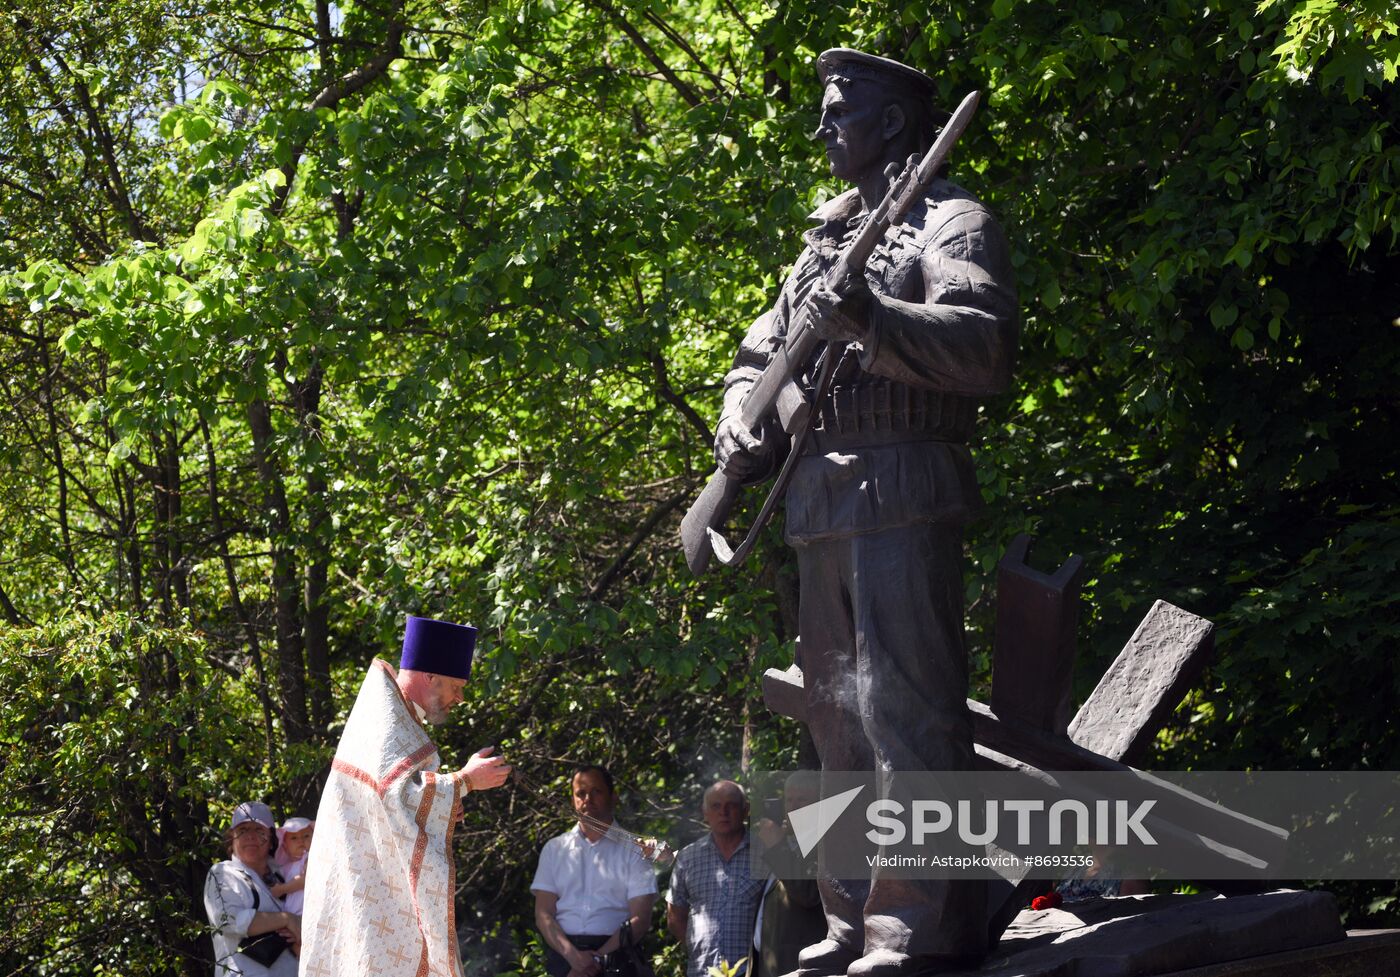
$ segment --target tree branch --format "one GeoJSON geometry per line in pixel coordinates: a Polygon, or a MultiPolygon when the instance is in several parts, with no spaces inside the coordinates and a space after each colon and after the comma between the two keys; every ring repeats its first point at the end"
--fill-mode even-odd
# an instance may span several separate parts
{"type": "Polygon", "coordinates": [[[599,600],[603,595],[616,581],[639,546],[655,529],[660,522],[690,496],[691,491],[687,490],[670,498],[653,510],[633,534],[621,552],[613,561],[594,584],[585,598],[592,601],[599,600]]]}
{"type": "Polygon", "coordinates": [[[715,95],[719,96],[723,94],[724,82],[720,76],[709,68],[682,35],[672,28],[656,14],[649,10],[644,12],[644,17],[655,26],[693,61],[701,73],[709,78],[712,84],[715,95]]]}
{"type": "Polygon", "coordinates": [[[103,181],[108,186],[109,197],[128,225],[128,230],[134,239],[142,240],[148,236],[144,223],[134,209],[117,161],[111,133],[92,101],[85,81],[75,75],[60,52],[39,33],[27,19],[20,18],[20,29],[33,33],[41,47],[72,81],[73,91],[87,121],[89,131],[107,171],[107,179],[103,181]]]}
{"type": "Polygon", "coordinates": [[[701,437],[703,444],[710,445],[714,443],[714,435],[704,420],[692,406],[671,386],[665,361],[660,354],[656,352],[650,359],[657,385],[657,392],[662,399],[676,408],[687,421],[694,427],[701,437]]]}
{"type": "Polygon", "coordinates": [[[691,107],[697,107],[702,101],[692,88],[684,82],[636,29],[624,18],[619,10],[606,0],[591,0],[595,5],[613,19],[634,44],[691,107]]]}
{"type": "Polygon", "coordinates": [[[760,38],[759,33],[750,25],[742,14],[737,8],[732,0],[722,0],[723,5],[733,14],[736,20],[743,26],[746,31],[755,42],[759,42],[760,38]]]}
{"type": "MultiPolygon", "coordinates": [[[[363,89],[384,75],[389,65],[402,55],[402,40],[406,27],[403,17],[404,1],[398,0],[389,16],[385,41],[379,52],[359,67],[326,86],[307,104],[307,110],[313,112],[321,108],[333,108],[343,99],[363,89]]],[[[309,140],[305,140],[294,147],[287,164],[283,167],[284,183],[278,190],[271,209],[274,215],[280,215],[285,209],[300,160],[304,153],[309,140]]]]}
{"type": "Polygon", "coordinates": [[[18,627],[26,625],[32,625],[33,622],[21,614],[16,608],[1,585],[0,587],[0,609],[4,612],[5,616],[13,626],[18,627]]]}
{"type": "Polygon", "coordinates": [[[0,184],[29,196],[32,199],[47,206],[49,201],[44,195],[22,184],[10,180],[2,175],[0,175],[0,184]]]}

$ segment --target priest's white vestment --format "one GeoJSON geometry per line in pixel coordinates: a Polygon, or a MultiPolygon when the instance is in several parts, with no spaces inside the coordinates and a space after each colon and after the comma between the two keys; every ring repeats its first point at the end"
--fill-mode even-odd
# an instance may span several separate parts
{"type": "Polygon", "coordinates": [[[454,865],[450,846],[462,795],[469,787],[460,771],[439,776],[440,757],[414,710],[399,690],[393,668],[377,658],[369,669],[342,736],[319,807],[307,864],[300,977],[461,977],[454,909],[454,865]]]}

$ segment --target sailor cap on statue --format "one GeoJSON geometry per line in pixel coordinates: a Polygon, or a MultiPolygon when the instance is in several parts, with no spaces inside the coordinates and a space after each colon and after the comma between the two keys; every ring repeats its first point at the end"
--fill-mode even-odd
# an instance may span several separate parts
{"type": "Polygon", "coordinates": [[[817,58],[817,71],[824,87],[831,75],[846,79],[858,79],[875,81],[884,84],[893,84],[909,88],[931,99],[936,97],[936,86],[931,78],[915,69],[896,61],[847,48],[834,48],[822,52],[817,58]]]}
{"type": "Polygon", "coordinates": [[[406,625],[399,668],[463,679],[469,678],[477,632],[475,627],[409,615],[406,625]]]}

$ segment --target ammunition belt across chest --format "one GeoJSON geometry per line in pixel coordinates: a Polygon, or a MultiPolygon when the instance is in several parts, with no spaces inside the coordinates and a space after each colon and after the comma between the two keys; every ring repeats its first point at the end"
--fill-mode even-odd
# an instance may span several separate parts
{"type": "Polygon", "coordinates": [[[978,417],[976,399],[915,388],[903,383],[882,378],[834,386],[820,405],[813,430],[812,447],[821,452],[866,446],[921,441],[968,442],[978,417]]]}

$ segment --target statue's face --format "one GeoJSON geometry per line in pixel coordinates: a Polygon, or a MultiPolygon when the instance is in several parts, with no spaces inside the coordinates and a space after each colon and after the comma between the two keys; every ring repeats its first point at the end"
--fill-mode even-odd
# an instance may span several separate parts
{"type": "Polygon", "coordinates": [[[825,143],[832,175],[847,182],[857,183],[871,168],[882,165],[886,139],[884,131],[886,101],[876,86],[860,81],[839,83],[831,82],[826,87],[821,106],[821,120],[815,136],[825,143]]]}

